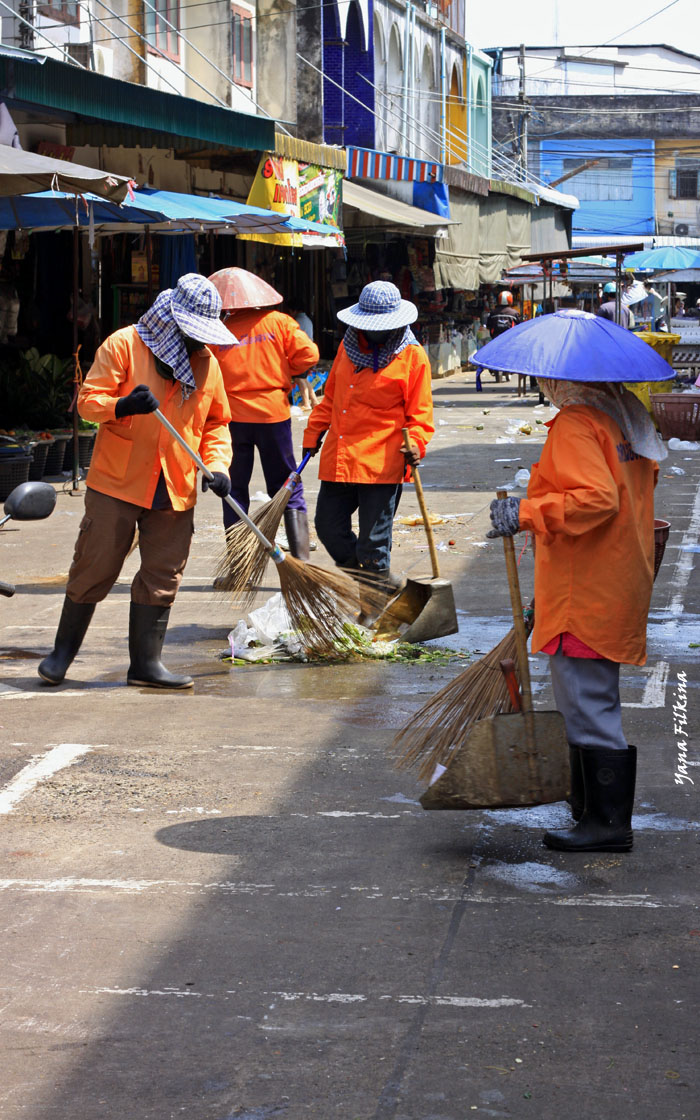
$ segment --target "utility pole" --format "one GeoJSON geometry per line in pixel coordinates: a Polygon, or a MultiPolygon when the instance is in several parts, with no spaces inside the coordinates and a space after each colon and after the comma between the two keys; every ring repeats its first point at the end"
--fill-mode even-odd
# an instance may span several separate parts
{"type": "Polygon", "coordinates": [[[527,143],[528,117],[529,113],[528,100],[525,95],[525,45],[521,43],[519,50],[519,112],[518,137],[519,135],[518,156],[524,178],[527,178],[527,143]]]}

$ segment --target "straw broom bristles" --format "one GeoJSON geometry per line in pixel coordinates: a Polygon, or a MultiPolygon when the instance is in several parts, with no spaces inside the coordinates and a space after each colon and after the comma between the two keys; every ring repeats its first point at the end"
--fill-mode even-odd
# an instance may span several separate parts
{"type": "MultiPolygon", "coordinates": [[[[243,521],[239,521],[226,530],[226,542],[215,568],[216,589],[231,594],[245,606],[250,605],[255,597],[258,585],[262,582],[270,555],[260,543],[255,535],[243,521]]],[[[268,540],[273,542],[291,494],[291,490],[285,486],[268,502],[250,517],[268,540]]]]}
{"type": "MultiPolygon", "coordinates": [[[[339,569],[329,570],[287,556],[277,567],[281,590],[291,627],[298,633],[307,652],[320,656],[341,656],[352,650],[352,640],[345,627],[357,618],[360,607],[358,582],[339,569]]],[[[386,594],[379,586],[375,588],[365,585],[363,589],[364,605],[370,604],[379,610],[386,600],[386,594]]]]}
{"type": "Polygon", "coordinates": [[[457,676],[430,699],[394,737],[391,747],[392,752],[404,751],[395,763],[399,769],[407,769],[420,762],[419,778],[429,782],[437,765],[447,766],[466,739],[472,724],[482,718],[514,711],[499,661],[516,657],[515,630],[511,629],[496,647],[457,676]]]}

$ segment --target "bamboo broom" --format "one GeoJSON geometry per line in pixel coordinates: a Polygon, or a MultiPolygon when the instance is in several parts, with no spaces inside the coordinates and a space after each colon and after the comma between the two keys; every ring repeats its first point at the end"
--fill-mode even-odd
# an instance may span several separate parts
{"type": "MultiPolygon", "coordinates": [[[[240,520],[226,530],[226,542],[215,569],[215,590],[233,594],[243,607],[249,605],[255,597],[257,589],[264,575],[269,558],[269,550],[263,546],[245,521],[240,520]]],[[[298,468],[292,472],[277,494],[250,518],[266,539],[273,542],[292,493],[299,481],[300,475],[312,455],[309,451],[303,458],[298,468]]]]}
{"type": "MultiPolygon", "coordinates": [[[[438,764],[446,767],[463,744],[473,723],[486,717],[516,711],[509,692],[508,683],[500,665],[500,661],[516,659],[516,632],[512,627],[497,646],[457,676],[424,704],[405,727],[398,731],[391,744],[391,753],[400,754],[395,765],[400,769],[408,769],[420,763],[418,778],[429,782],[438,764]]],[[[532,631],[532,603],[525,620],[527,635],[532,631]]]]}
{"type": "MultiPolygon", "coordinates": [[[[258,527],[233,498],[228,494],[224,500],[248,526],[267,555],[276,562],[281,591],[292,628],[298,633],[305,648],[309,653],[325,656],[335,656],[346,651],[348,643],[346,624],[356,618],[359,612],[359,592],[357,583],[342,571],[331,571],[285,556],[281,549],[267,539],[258,527]]],[[[153,413],[189,455],[208,480],[214,477],[202,460],[160,410],[153,413]]],[[[385,598],[378,595],[377,610],[385,598]]]]}

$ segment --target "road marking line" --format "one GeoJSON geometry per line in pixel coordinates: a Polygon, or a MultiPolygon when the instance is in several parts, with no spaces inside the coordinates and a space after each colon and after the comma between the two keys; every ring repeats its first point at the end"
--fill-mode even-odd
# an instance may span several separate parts
{"type": "MultiPolygon", "coordinates": [[[[273,997],[286,1002],[307,1001],[346,1005],[366,1003],[371,1000],[413,1005],[462,1008],[471,1007],[475,1008],[530,1007],[524,1000],[504,996],[492,999],[466,996],[447,996],[399,995],[383,994],[377,996],[355,993],[332,992],[324,995],[314,992],[292,992],[275,991],[262,993],[267,997],[273,997]]],[[[225,998],[239,995],[239,991],[227,990],[216,992],[202,992],[173,987],[166,987],[162,989],[130,988],[91,987],[79,990],[79,994],[133,996],[139,997],[152,996],[164,997],[225,998]]],[[[276,1029],[263,1026],[262,1029],[276,1029]]]]}
{"type": "Polygon", "coordinates": [[[0,815],[9,813],[17,804],[41,782],[51,777],[60,770],[74,763],[79,758],[95,748],[88,744],[62,743],[52,748],[44,755],[36,757],[20,770],[10,782],[0,790],[0,815]]]}
{"type": "Polygon", "coordinates": [[[623,702],[622,706],[628,708],[663,708],[665,704],[665,696],[670,666],[667,662],[661,661],[653,667],[646,683],[641,702],[636,703],[630,702],[623,702]]]}
{"type": "Polygon", "coordinates": [[[350,885],[342,888],[332,885],[309,885],[295,890],[282,888],[273,883],[233,882],[204,882],[165,880],[66,878],[32,879],[10,878],[0,879],[0,891],[13,891],[31,893],[88,893],[113,892],[118,895],[153,893],[217,893],[227,895],[262,895],[284,898],[359,899],[363,901],[422,902],[431,903],[462,902],[477,905],[500,905],[519,903],[630,908],[677,908],[687,901],[673,902],[646,894],[606,894],[564,895],[553,892],[547,894],[498,896],[475,894],[466,896],[461,887],[410,890],[402,894],[394,894],[375,885],[350,885]]]}

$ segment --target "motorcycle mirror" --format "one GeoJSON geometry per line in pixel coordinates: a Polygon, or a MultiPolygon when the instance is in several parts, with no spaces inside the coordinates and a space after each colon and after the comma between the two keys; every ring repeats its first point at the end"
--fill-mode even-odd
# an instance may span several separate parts
{"type": "Polygon", "coordinates": [[[33,482],[24,482],[13,489],[3,505],[6,516],[3,520],[12,519],[20,521],[38,520],[47,518],[54,510],[56,503],[56,491],[49,483],[33,482]]]}

